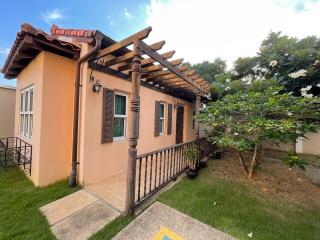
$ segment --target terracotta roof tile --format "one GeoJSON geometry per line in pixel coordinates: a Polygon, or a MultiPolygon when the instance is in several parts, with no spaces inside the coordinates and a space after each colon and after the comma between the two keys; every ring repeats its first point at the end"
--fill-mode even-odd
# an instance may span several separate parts
{"type": "Polygon", "coordinates": [[[85,42],[90,43],[92,42],[96,33],[96,30],[91,30],[73,29],[64,29],[60,28],[56,25],[53,25],[50,31],[53,36],[63,36],[76,37],[75,40],[77,40],[81,42],[85,42]]]}

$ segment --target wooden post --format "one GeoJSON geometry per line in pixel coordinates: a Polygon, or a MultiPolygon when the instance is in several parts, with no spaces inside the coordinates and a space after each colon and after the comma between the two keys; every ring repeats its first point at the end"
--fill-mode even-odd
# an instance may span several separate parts
{"type": "Polygon", "coordinates": [[[131,115],[129,119],[129,148],[128,153],[127,176],[127,180],[126,203],[126,214],[133,214],[134,212],[135,195],[136,165],[137,151],[136,147],[139,136],[139,125],[140,103],[140,99],[139,92],[140,88],[141,68],[141,52],[139,46],[141,41],[138,38],[134,43],[133,49],[134,55],[133,60],[131,77],[132,81],[131,96],[131,105],[130,107],[131,115]]]}
{"type": "MultiPolygon", "coordinates": [[[[196,96],[196,104],[195,113],[197,116],[200,112],[201,97],[198,93],[196,96]]],[[[200,129],[199,121],[196,118],[195,123],[196,138],[197,140],[199,139],[200,129]]]]}

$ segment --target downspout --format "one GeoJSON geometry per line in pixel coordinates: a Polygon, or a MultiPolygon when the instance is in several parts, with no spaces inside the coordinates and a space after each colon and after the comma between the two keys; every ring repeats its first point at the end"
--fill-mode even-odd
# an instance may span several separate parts
{"type": "Polygon", "coordinates": [[[77,178],[78,172],[77,174],[78,156],[78,144],[79,122],[79,111],[80,101],[81,77],[81,66],[101,48],[101,44],[103,39],[103,35],[98,32],[97,33],[94,38],[95,38],[95,45],[93,49],[92,49],[86,54],[84,56],[77,60],[75,70],[75,84],[74,107],[74,111],[73,118],[74,116],[73,129],[73,137],[72,154],[72,158],[71,173],[69,179],[69,186],[74,188],[77,184],[77,178]]]}

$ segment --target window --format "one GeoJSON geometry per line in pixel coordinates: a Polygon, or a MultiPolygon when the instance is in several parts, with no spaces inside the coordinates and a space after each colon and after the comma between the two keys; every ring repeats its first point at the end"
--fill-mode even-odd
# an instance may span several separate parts
{"type": "Polygon", "coordinates": [[[116,93],[114,99],[114,121],[113,136],[113,140],[122,140],[126,138],[127,120],[127,96],[123,94],[120,94],[116,93]]]}
{"type": "Polygon", "coordinates": [[[32,86],[21,91],[20,96],[20,135],[28,139],[32,139],[33,123],[33,107],[34,91],[34,87],[32,86]]]}
{"type": "Polygon", "coordinates": [[[160,135],[163,135],[164,131],[164,126],[165,118],[164,113],[165,115],[165,105],[162,103],[160,103],[160,132],[159,130],[160,135]]]}

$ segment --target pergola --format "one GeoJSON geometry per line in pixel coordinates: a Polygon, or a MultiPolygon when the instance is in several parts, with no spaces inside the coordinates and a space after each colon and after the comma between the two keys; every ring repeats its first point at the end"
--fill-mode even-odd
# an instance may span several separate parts
{"type": "MultiPolygon", "coordinates": [[[[129,120],[129,153],[127,175],[127,184],[126,209],[128,213],[133,213],[134,209],[135,194],[135,190],[137,147],[139,132],[140,97],[139,92],[141,84],[147,85],[172,95],[189,100],[196,100],[196,114],[199,113],[201,97],[206,97],[209,92],[209,86],[208,82],[202,79],[194,70],[190,70],[190,65],[183,63],[183,59],[168,60],[174,56],[175,51],[171,51],[161,54],[157,52],[163,47],[166,41],[162,41],[149,45],[142,41],[147,38],[153,29],[149,27],[125,39],[107,47],[99,50],[89,61],[89,67],[107,73],[111,73],[130,80],[132,85],[131,92],[130,110],[132,116],[129,120]],[[128,46],[132,46],[132,50],[128,50],[128,46]]],[[[197,138],[199,138],[199,124],[196,120],[195,128],[197,138]]]]}

